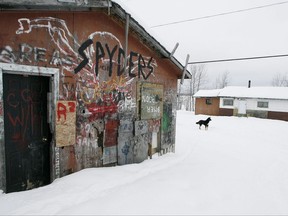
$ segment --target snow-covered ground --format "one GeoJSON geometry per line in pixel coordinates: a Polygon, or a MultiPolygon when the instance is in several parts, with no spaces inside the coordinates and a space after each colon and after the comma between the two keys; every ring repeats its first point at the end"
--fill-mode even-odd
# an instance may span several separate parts
{"type": "Polygon", "coordinates": [[[213,215],[218,214],[241,215],[245,214],[288,215],[288,122],[253,118],[223,117],[213,117],[208,130],[199,130],[195,122],[208,116],[194,115],[190,112],[177,111],[177,120],[176,151],[162,156],[154,155],[152,160],[148,159],[142,163],[108,168],[93,168],[84,170],[56,180],[50,185],[29,191],[6,194],[0,194],[0,215],[24,214],[33,215],[82,215],[86,214],[99,215],[185,215],[206,214],[213,215]]]}

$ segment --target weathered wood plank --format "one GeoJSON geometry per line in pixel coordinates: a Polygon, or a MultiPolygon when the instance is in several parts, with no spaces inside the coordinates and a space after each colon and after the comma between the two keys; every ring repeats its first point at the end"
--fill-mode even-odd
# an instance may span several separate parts
{"type": "Polygon", "coordinates": [[[65,7],[69,6],[76,7],[74,6],[93,7],[111,7],[112,5],[110,1],[104,0],[52,0],[48,1],[38,0],[25,0],[21,1],[17,0],[0,0],[0,5],[3,6],[7,5],[8,6],[26,6],[24,5],[31,6],[57,6],[61,7],[61,6],[65,7]]]}

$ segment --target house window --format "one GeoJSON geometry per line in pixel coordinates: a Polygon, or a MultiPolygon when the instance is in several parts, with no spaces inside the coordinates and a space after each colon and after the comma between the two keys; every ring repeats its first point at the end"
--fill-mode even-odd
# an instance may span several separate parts
{"type": "Polygon", "coordinates": [[[210,98],[206,98],[206,105],[212,105],[212,99],[210,98]]]}
{"type": "Polygon", "coordinates": [[[234,104],[234,100],[232,99],[223,99],[223,106],[233,106],[234,104]]]}
{"type": "Polygon", "coordinates": [[[268,102],[260,101],[257,102],[257,107],[260,108],[268,108],[268,104],[269,106],[268,102]]]}

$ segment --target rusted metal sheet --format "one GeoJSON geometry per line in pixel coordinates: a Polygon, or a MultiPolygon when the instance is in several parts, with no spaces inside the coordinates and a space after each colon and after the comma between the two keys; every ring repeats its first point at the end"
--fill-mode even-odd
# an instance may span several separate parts
{"type": "Polygon", "coordinates": [[[150,83],[142,83],[141,86],[141,119],[157,119],[162,117],[163,109],[163,85],[150,83]]]}
{"type": "Polygon", "coordinates": [[[117,130],[118,129],[119,121],[117,120],[107,120],[105,124],[105,130],[117,130]]]}
{"type": "Polygon", "coordinates": [[[136,137],[138,135],[144,134],[148,132],[148,128],[149,124],[148,126],[148,121],[147,121],[141,120],[143,121],[135,121],[135,133],[136,137]]]}
{"type": "Polygon", "coordinates": [[[119,133],[119,134],[122,133],[132,133],[133,131],[133,127],[134,129],[133,125],[133,121],[129,120],[120,120],[119,133]]]}
{"type": "Polygon", "coordinates": [[[134,157],[133,159],[134,163],[138,163],[142,162],[147,159],[148,155],[148,150],[149,136],[148,134],[145,134],[137,136],[133,137],[134,147],[133,151],[134,157]]]}
{"type": "Polygon", "coordinates": [[[133,134],[126,133],[122,133],[118,138],[118,164],[120,165],[129,164],[133,163],[134,153],[133,155],[134,143],[130,140],[132,140],[133,134]]]}
{"type": "Polygon", "coordinates": [[[110,147],[105,147],[103,153],[103,165],[111,164],[112,163],[116,163],[117,161],[117,146],[112,146],[110,147]]]}
{"type": "Polygon", "coordinates": [[[104,147],[109,147],[117,145],[117,134],[119,122],[118,120],[107,120],[105,124],[104,139],[104,147]]]}
{"type": "Polygon", "coordinates": [[[151,132],[157,132],[155,133],[159,132],[159,131],[161,124],[161,120],[159,119],[151,119],[153,120],[148,120],[148,126],[149,124],[148,128],[149,127],[148,131],[151,132]]]}
{"type": "Polygon", "coordinates": [[[120,165],[129,164],[133,163],[133,142],[131,142],[131,140],[133,137],[134,122],[132,120],[128,119],[122,119],[124,120],[120,120],[120,123],[118,133],[118,164],[120,165]]]}

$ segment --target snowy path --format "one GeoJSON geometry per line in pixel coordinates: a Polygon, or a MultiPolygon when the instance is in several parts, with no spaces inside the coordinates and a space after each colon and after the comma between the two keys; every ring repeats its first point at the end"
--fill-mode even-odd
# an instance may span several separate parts
{"type": "Polygon", "coordinates": [[[208,131],[198,129],[197,120],[206,118],[206,116],[195,116],[188,112],[178,111],[177,116],[176,154],[171,153],[160,157],[154,155],[153,160],[148,160],[143,163],[109,168],[88,169],[57,180],[51,185],[30,191],[0,195],[0,214],[29,214],[44,215],[51,214],[62,215],[73,214],[77,215],[92,214],[148,215],[210,214],[250,214],[260,214],[271,215],[288,214],[288,144],[287,140],[288,122],[248,118],[222,117],[213,117],[208,131]]]}

